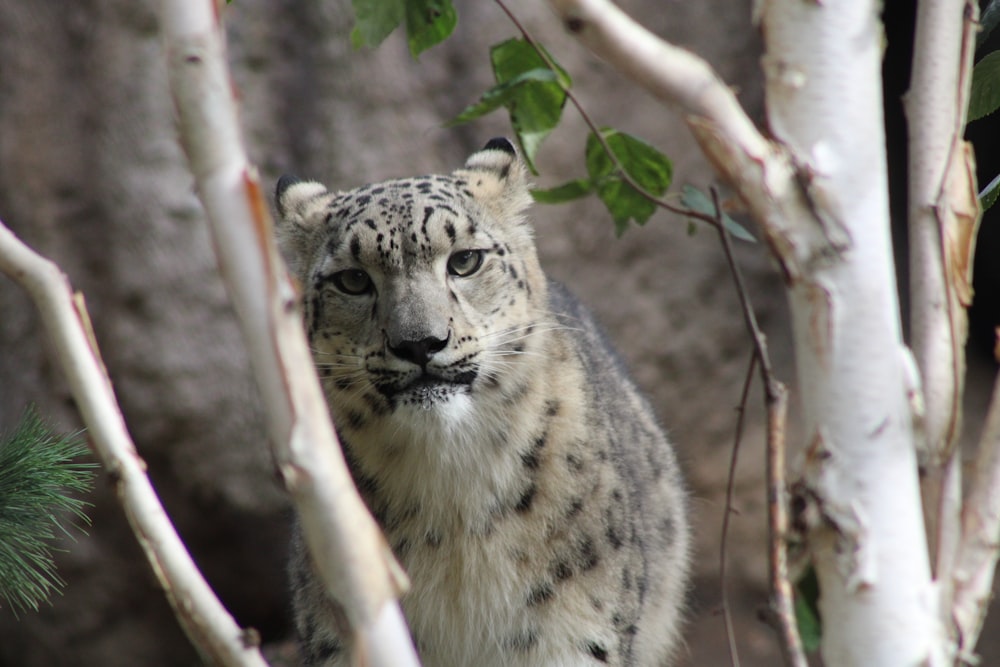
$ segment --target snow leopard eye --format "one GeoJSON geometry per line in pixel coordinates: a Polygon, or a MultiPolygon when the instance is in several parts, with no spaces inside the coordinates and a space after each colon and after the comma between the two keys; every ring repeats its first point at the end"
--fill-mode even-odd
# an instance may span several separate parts
{"type": "Polygon", "coordinates": [[[373,285],[370,277],[365,271],[358,269],[347,269],[333,274],[331,278],[335,286],[342,292],[349,295],[360,295],[372,291],[373,285]]]}
{"type": "Polygon", "coordinates": [[[447,264],[448,272],[452,275],[460,277],[465,277],[473,274],[480,268],[483,262],[484,254],[484,250],[465,250],[454,253],[450,256],[447,264]]]}

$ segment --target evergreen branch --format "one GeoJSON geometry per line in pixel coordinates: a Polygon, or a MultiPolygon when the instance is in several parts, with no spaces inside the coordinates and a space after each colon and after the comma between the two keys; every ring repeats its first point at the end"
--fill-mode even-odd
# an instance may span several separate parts
{"type": "Polygon", "coordinates": [[[61,533],[71,536],[63,520],[68,514],[81,523],[90,525],[83,508],[91,505],[75,496],[88,492],[92,488],[96,464],[77,460],[89,451],[79,433],[56,435],[33,409],[29,408],[13,432],[0,438],[0,598],[16,613],[35,609],[65,584],[55,569],[51,544],[61,533]]]}

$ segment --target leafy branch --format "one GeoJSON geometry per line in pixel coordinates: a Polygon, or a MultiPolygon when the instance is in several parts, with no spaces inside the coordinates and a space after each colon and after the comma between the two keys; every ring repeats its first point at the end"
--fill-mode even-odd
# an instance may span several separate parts
{"type": "MultiPolygon", "coordinates": [[[[673,167],[668,157],[641,139],[610,127],[599,127],[573,92],[571,76],[532,35],[502,0],[495,2],[521,34],[521,39],[511,39],[493,46],[489,54],[497,83],[445,125],[451,126],[471,121],[506,107],[526,164],[536,174],[535,160],[541,143],[558,124],[567,101],[573,106],[590,129],[583,155],[588,176],[546,189],[534,189],[532,194],[536,201],[550,204],[561,203],[596,194],[611,214],[619,236],[627,229],[629,219],[643,225],[658,208],[715,226],[717,220],[707,196],[691,186],[685,186],[680,207],[663,198],[672,181],[673,167]]],[[[376,46],[403,21],[403,12],[390,3],[355,0],[356,22],[354,33],[356,45],[376,46]]],[[[754,241],[753,235],[723,212],[721,220],[732,235],[742,240],[754,241]]],[[[442,40],[456,27],[442,10],[435,34],[442,40]]],[[[411,21],[405,22],[412,53],[414,36],[411,21]]],[[[412,2],[405,5],[422,6],[425,2],[412,2]]]]}

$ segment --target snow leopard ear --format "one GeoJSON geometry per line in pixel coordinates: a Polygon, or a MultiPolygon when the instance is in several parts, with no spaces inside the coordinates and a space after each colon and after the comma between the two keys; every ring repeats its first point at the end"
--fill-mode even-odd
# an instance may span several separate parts
{"type": "Polygon", "coordinates": [[[519,156],[513,144],[505,138],[496,138],[489,141],[484,148],[469,157],[463,169],[457,171],[455,175],[467,179],[468,187],[474,197],[501,219],[519,216],[533,201],[529,193],[528,172],[526,166],[519,156]]]}
{"type": "Polygon", "coordinates": [[[325,205],[325,200],[322,196],[328,193],[327,188],[320,183],[302,180],[295,176],[285,175],[280,178],[277,184],[275,194],[275,202],[278,215],[276,234],[279,248],[292,273],[301,279],[309,261],[309,254],[314,246],[313,237],[323,219],[319,213],[325,205]]]}
{"type": "Polygon", "coordinates": [[[281,223],[296,221],[296,218],[303,218],[309,203],[319,196],[327,192],[327,188],[318,182],[305,181],[296,176],[285,174],[278,180],[275,193],[275,202],[281,223]]]}

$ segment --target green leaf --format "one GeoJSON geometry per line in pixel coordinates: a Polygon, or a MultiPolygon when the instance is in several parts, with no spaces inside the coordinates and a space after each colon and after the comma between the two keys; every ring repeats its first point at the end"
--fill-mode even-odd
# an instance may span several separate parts
{"type": "Polygon", "coordinates": [[[556,81],[557,76],[552,70],[545,68],[537,68],[523,73],[503,83],[498,84],[483,94],[479,101],[463,110],[458,116],[447,122],[445,126],[452,126],[470,121],[485,115],[507,104],[520,92],[519,88],[530,82],[549,82],[556,81]]]}
{"type": "MultiPolygon", "coordinates": [[[[624,232],[630,218],[642,226],[656,210],[656,203],[624,180],[617,166],[595,134],[591,133],[588,138],[586,148],[586,162],[587,170],[599,196],[612,215],[619,235],[624,232]]],[[[650,145],[631,135],[608,128],[603,128],[601,135],[626,174],[649,195],[655,198],[662,196],[668,189],[672,178],[672,164],[668,158],[650,145]]]]}
{"type": "MultiPolygon", "coordinates": [[[[515,87],[514,92],[502,103],[509,111],[512,125],[522,149],[524,159],[533,173],[537,173],[534,162],[540,144],[558,123],[567,98],[565,90],[571,85],[570,76],[556,64],[555,79],[547,81],[526,81],[515,87]]],[[[498,84],[503,84],[533,70],[542,69],[551,69],[545,59],[526,40],[512,39],[491,47],[491,57],[495,78],[498,84]]]]}
{"type": "MultiPolygon", "coordinates": [[[[681,204],[688,209],[714,217],[717,214],[713,203],[705,193],[690,184],[685,184],[682,189],[681,204]]],[[[722,222],[729,233],[735,238],[756,244],[756,238],[744,227],[722,211],[722,222]]]]}
{"type": "Polygon", "coordinates": [[[1000,22],[1000,0],[990,0],[982,10],[979,21],[980,25],[980,29],[976,36],[976,52],[978,52],[982,46],[986,44],[992,32],[1000,22]]]}
{"type": "Polygon", "coordinates": [[[355,49],[365,46],[376,47],[403,22],[407,12],[406,0],[351,0],[355,15],[355,25],[351,34],[351,42],[355,49]]]}
{"type": "Polygon", "coordinates": [[[88,449],[78,435],[55,436],[33,411],[29,410],[14,432],[0,439],[0,596],[13,611],[35,609],[62,585],[52,558],[50,544],[57,536],[57,532],[67,533],[62,523],[63,516],[68,513],[87,524],[83,509],[88,504],[68,494],[86,492],[92,486],[94,464],[77,462],[77,458],[87,453],[88,449]]]}
{"type": "Polygon", "coordinates": [[[590,179],[578,179],[550,189],[534,189],[530,191],[532,196],[537,202],[548,204],[555,204],[562,203],[584,197],[594,192],[595,188],[595,184],[590,179]]]}
{"type": "Polygon", "coordinates": [[[1000,107],[1000,51],[994,51],[987,55],[974,66],[971,86],[971,90],[968,113],[968,122],[981,118],[994,112],[1000,107]]]}
{"type": "Polygon", "coordinates": [[[405,14],[408,44],[412,56],[416,59],[420,53],[441,42],[451,35],[457,23],[457,14],[450,0],[407,0],[405,14]]]}
{"type": "Polygon", "coordinates": [[[794,602],[796,619],[803,647],[808,652],[814,652],[819,649],[822,636],[822,621],[818,609],[819,589],[818,580],[814,571],[811,567],[796,585],[795,590],[794,602]]]}
{"type": "Polygon", "coordinates": [[[981,208],[984,213],[997,201],[998,195],[1000,195],[1000,175],[998,175],[979,193],[978,197],[980,201],[981,208]]]}

